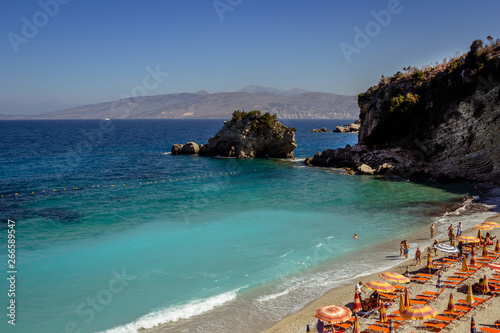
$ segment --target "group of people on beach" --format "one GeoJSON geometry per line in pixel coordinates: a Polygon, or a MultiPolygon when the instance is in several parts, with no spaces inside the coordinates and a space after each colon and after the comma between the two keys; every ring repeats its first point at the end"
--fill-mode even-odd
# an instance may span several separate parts
{"type": "Polygon", "coordinates": [[[361,292],[366,293],[366,292],[363,288],[363,284],[361,280],[357,285],[356,283],[355,291],[358,295],[362,306],[362,310],[366,312],[379,307],[381,302],[380,297],[377,291],[375,289],[374,292],[367,299],[363,299],[361,296],[361,292]]]}

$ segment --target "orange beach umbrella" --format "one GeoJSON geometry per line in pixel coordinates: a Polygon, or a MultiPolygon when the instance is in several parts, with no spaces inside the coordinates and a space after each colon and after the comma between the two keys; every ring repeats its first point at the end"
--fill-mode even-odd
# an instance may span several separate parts
{"type": "Polygon", "coordinates": [[[458,237],[457,236],[457,240],[461,241],[465,243],[476,243],[480,241],[478,238],[472,236],[468,236],[462,235],[458,237]]]}
{"type": "Polygon", "coordinates": [[[500,224],[496,222],[488,221],[482,223],[485,224],[493,226],[493,228],[498,227],[500,227],[500,224]]]}
{"type": "Polygon", "coordinates": [[[481,283],[480,288],[483,293],[484,294],[490,292],[489,284],[487,278],[485,274],[481,283]]]}
{"type": "Polygon", "coordinates": [[[476,262],[475,253],[474,251],[471,251],[470,267],[471,266],[476,266],[476,262]]]}
{"type": "Polygon", "coordinates": [[[466,259],[465,255],[463,256],[462,265],[462,271],[465,272],[469,271],[469,269],[466,259]]]}
{"type": "Polygon", "coordinates": [[[417,305],[413,306],[410,306],[405,309],[402,314],[401,314],[403,318],[407,319],[416,320],[423,320],[435,317],[438,313],[435,309],[429,306],[423,305],[417,305]]]}
{"type": "MultiPolygon", "coordinates": [[[[473,227],[473,228],[480,231],[481,230],[490,230],[494,228],[494,226],[490,224],[482,223],[474,226],[473,227]]],[[[480,233],[477,234],[480,235],[480,233]]]]}
{"type": "Polygon", "coordinates": [[[387,316],[386,309],[384,304],[382,304],[379,309],[379,315],[380,313],[379,320],[379,321],[383,323],[387,322],[387,316]]]}
{"type": "Polygon", "coordinates": [[[400,298],[399,309],[400,314],[404,311],[405,307],[405,303],[404,301],[403,294],[400,294],[400,298]]]}
{"type": "Polygon", "coordinates": [[[315,317],[323,321],[329,322],[330,324],[337,323],[341,323],[347,321],[351,316],[351,310],[344,306],[330,305],[328,306],[324,306],[316,310],[315,317]]]}
{"type": "Polygon", "coordinates": [[[456,306],[454,300],[453,295],[454,294],[450,293],[449,301],[448,304],[447,311],[453,312],[457,312],[456,306]]]}
{"type": "Polygon", "coordinates": [[[380,274],[379,275],[379,276],[390,281],[397,283],[409,283],[410,281],[411,280],[407,277],[401,274],[390,272],[385,272],[380,274]]]}
{"type": "Polygon", "coordinates": [[[365,285],[367,288],[381,292],[394,292],[395,288],[395,287],[390,284],[386,282],[377,280],[372,280],[374,281],[367,282],[365,285]]]}
{"type": "Polygon", "coordinates": [[[360,333],[359,319],[357,315],[355,315],[355,319],[353,325],[353,329],[352,333],[360,333]]]}
{"type": "Polygon", "coordinates": [[[500,244],[498,238],[496,244],[495,249],[495,253],[496,253],[500,254],[500,244]]]}
{"type": "Polygon", "coordinates": [[[357,313],[357,312],[362,310],[362,306],[358,292],[355,292],[355,294],[353,306],[352,312],[357,313]]]}
{"type": "Polygon", "coordinates": [[[409,306],[410,306],[410,302],[409,293],[408,289],[405,286],[405,300],[404,305],[405,303],[405,308],[409,306]]]}
{"type": "Polygon", "coordinates": [[[467,304],[472,305],[473,305],[474,301],[473,293],[472,289],[472,285],[469,285],[467,293],[466,300],[467,304]]]}
{"type": "Polygon", "coordinates": [[[486,242],[483,247],[482,254],[482,256],[483,258],[488,257],[488,250],[486,244],[486,242]]]}

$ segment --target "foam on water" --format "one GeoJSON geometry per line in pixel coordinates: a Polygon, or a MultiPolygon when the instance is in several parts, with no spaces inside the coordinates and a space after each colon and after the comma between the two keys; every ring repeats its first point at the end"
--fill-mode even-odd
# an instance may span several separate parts
{"type": "Polygon", "coordinates": [[[187,304],[167,308],[149,313],[128,324],[100,332],[105,333],[133,333],[137,332],[141,329],[151,328],[161,324],[178,321],[178,320],[193,317],[209,311],[230,301],[235,299],[238,292],[241,288],[206,299],[200,300],[196,300],[187,304]]]}

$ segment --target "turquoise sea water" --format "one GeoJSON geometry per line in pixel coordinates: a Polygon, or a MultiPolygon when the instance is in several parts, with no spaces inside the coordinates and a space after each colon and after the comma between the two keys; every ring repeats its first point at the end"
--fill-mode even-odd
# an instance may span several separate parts
{"type": "MultiPolygon", "coordinates": [[[[392,240],[396,250],[401,239],[429,225],[431,217],[446,225],[446,210],[462,214],[472,202],[466,198],[479,193],[471,185],[462,184],[415,183],[363,176],[345,176],[339,171],[305,167],[302,160],[320,150],[357,143],[357,135],[332,133],[309,133],[310,129],[325,126],[332,128],[346,121],[283,121],[297,128],[296,160],[242,160],[169,155],[172,144],[190,141],[205,142],[223,125],[221,120],[199,121],[97,120],[93,121],[22,121],[0,122],[0,181],[1,227],[2,269],[7,275],[7,218],[16,221],[16,303],[16,327],[9,326],[5,318],[0,324],[1,332],[131,332],[165,323],[164,332],[230,332],[235,329],[256,332],[298,309],[330,288],[347,279],[396,263],[384,261],[384,245],[392,240]],[[356,232],[362,241],[352,239],[356,232]]],[[[2,304],[8,304],[5,279],[1,285],[2,304]]]]}

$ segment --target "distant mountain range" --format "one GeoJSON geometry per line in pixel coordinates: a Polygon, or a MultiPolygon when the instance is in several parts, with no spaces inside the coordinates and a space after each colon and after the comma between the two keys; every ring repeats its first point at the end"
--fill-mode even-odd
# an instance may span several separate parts
{"type": "Polygon", "coordinates": [[[234,110],[243,110],[247,111],[256,110],[277,114],[280,119],[353,119],[359,117],[359,109],[355,97],[321,92],[310,92],[297,88],[286,91],[282,91],[274,88],[267,88],[256,86],[248,86],[237,92],[226,92],[210,94],[205,91],[194,93],[180,93],[132,98],[115,101],[83,106],[31,116],[21,115],[12,116],[0,114],[0,119],[145,119],[221,119],[230,118],[234,110]]]}

